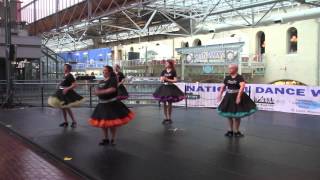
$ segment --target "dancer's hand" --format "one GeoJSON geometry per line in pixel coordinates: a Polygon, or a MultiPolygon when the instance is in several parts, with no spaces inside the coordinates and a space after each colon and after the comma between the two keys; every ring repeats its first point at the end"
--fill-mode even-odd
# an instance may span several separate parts
{"type": "Polygon", "coordinates": [[[241,100],[241,97],[239,96],[237,96],[236,100],[236,104],[240,104],[241,100]]]}
{"type": "Polygon", "coordinates": [[[66,89],[63,89],[63,94],[66,95],[69,89],[68,88],[64,88],[66,89]]]}
{"type": "Polygon", "coordinates": [[[94,94],[97,96],[100,95],[100,90],[98,89],[96,89],[94,94]]]}

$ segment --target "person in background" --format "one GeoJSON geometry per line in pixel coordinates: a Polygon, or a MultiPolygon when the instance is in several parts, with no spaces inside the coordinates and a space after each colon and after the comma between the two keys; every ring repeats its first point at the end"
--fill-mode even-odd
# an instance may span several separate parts
{"type": "Polygon", "coordinates": [[[245,81],[242,76],[238,74],[238,65],[234,64],[228,66],[229,71],[229,75],[225,77],[223,85],[221,87],[218,97],[218,101],[221,101],[221,102],[217,109],[219,114],[224,117],[228,118],[229,124],[229,129],[225,135],[225,136],[230,137],[243,137],[244,135],[240,132],[239,127],[240,129],[241,118],[251,115],[257,111],[256,105],[244,91],[245,87],[245,81]],[[225,90],[226,93],[222,101],[221,100],[223,94],[225,90]]]}
{"type": "Polygon", "coordinates": [[[95,78],[96,80],[95,73],[93,72],[91,72],[90,77],[90,82],[94,82],[95,78]]]}
{"type": "Polygon", "coordinates": [[[116,97],[120,100],[124,100],[128,99],[129,95],[127,90],[124,85],[125,80],[125,76],[124,75],[120,70],[121,70],[120,66],[116,64],[114,68],[114,71],[117,77],[118,83],[118,97],[116,97]]]}
{"type": "Polygon", "coordinates": [[[117,100],[118,83],[117,78],[111,66],[105,66],[103,72],[104,80],[100,81],[96,90],[95,93],[99,98],[99,102],[89,120],[89,124],[94,127],[101,128],[104,134],[104,139],[98,145],[109,145],[107,144],[115,145],[116,132],[118,127],[126,124],[134,118],[134,113],[127,108],[121,101],[117,100]],[[109,135],[109,131],[111,134],[111,140],[110,142],[109,135]]]}
{"type": "Polygon", "coordinates": [[[165,119],[163,120],[163,124],[167,124],[167,123],[171,124],[172,122],[171,115],[172,117],[172,103],[177,102],[178,102],[184,99],[185,97],[184,93],[175,85],[173,84],[177,82],[177,74],[174,65],[175,64],[171,61],[166,61],[165,64],[165,68],[162,72],[161,75],[160,80],[163,84],[159,87],[156,90],[153,94],[154,98],[161,102],[163,102],[164,106],[164,113],[165,119]]]}
{"type": "Polygon", "coordinates": [[[85,99],[74,91],[74,90],[77,86],[76,80],[75,79],[71,73],[70,73],[72,69],[72,65],[66,64],[64,66],[64,80],[59,84],[59,88],[58,89],[54,95],[49,97],[48,102],[49,105],[55,108],[59,108],[62,109],[64,120],[65,121],[58,126],[63,127],[67,127],[68,125],[67,114],[68,116],[68,113],[71,118],[72,122],[71,127],[74,128],[76,127],[77,123],[75,119],[74,115],[71,109],[71,107],[79,106],[85,99]]]}

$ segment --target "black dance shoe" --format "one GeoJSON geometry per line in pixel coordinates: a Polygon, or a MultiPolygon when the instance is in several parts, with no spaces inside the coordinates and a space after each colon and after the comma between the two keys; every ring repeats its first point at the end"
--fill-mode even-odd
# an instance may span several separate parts
{"type": "Polygon", "coordinates": [[[67,127],[68,125],[68,123],[66,122],[61,123],[59,126],[62,127],[67,127]]]}
{"type": "Polygon", "coordinates": [[[115,140],[113,138],[111,141],[111,145],[114,146],[116,145],[115,140]]]}
{"type": "Polygon", "coordinates": [[[104,146],[110,144],[110,143],[109,139],[103,139],[99,144],[100,146],[104,146]]]}
{"type": "Polygon", "coordinates": [[[72,122],[71,126],[69,127],[74,128],[78,127],[77,126],[77,123],[76,122],[72,122]]]}
{"type": "Polygon", "coordinates": [[[239,131],[234,133],[234,137],[244,137],[244,134],[243,134],[239,131]]]}
{"type": "Polygon", "coordinates": [[[171,124],[173,123],[172,119],[168,119],[168,123],[171,124]]]}
{"type": "Polygon", "coordinates": [[[233,137],[234,134],[233,131],[229,131],[224,135],[227,137],[233,137]]]}
{"type": "Polygon", "coordinates": [[[169,121],[169,119],[164,119],[162,122],[162,124],[167,124],[169,121]]]}

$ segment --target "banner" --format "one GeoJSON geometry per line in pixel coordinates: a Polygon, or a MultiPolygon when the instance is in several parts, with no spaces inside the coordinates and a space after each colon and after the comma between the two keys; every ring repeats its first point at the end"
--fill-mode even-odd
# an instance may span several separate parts
{"type": "Polygon", "coordinates": [[[176,84],[182,91],[186,93],[187,98],[187,102],[183,101],[176,104],[176,105],[180,106],[184,106],[187,104],[188,107],[217,107],[217,97],[221,84],[217,84],[193,83],[180,83],[176,84]]]}
{"type": "MultiPolygon", "coordinates": [[[[257,105],[259,110],[272,111],[303,114],[320,115],[320,87],[298,86],[272,85],[264,84],[247,84],[245,91],[257,105]]],[[[174,105],[180,106],[197,107],[217,107],[219,103],[217,99],[221,84],[189,83],[178,83],[176,84],[184,93],[185,91],[187,97],[186,101],[182,101],[174,105]]]]}
{"type": "Polygon", "coordinates": [[[260,110],[273,111],[304,114],[320,115],[320,87],[298,86],[273,85],[253,84],[254,85],[249,85],[251,90],[251,97],[255,102],[260,110]]]}

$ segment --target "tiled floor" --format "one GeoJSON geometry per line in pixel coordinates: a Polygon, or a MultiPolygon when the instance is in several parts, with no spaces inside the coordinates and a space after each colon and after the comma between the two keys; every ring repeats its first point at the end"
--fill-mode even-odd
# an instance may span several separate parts
{"type": "Polygon", "coordinates": [[[67,170],[60,167],[56,164],[52,164],[52,162],[49,162],[34,152],[30,149],[29,145],[24,144],[21,140],[5,131],[4,129],[0,128],[0,180],[76,180],[81,179],[67,170]]]}

